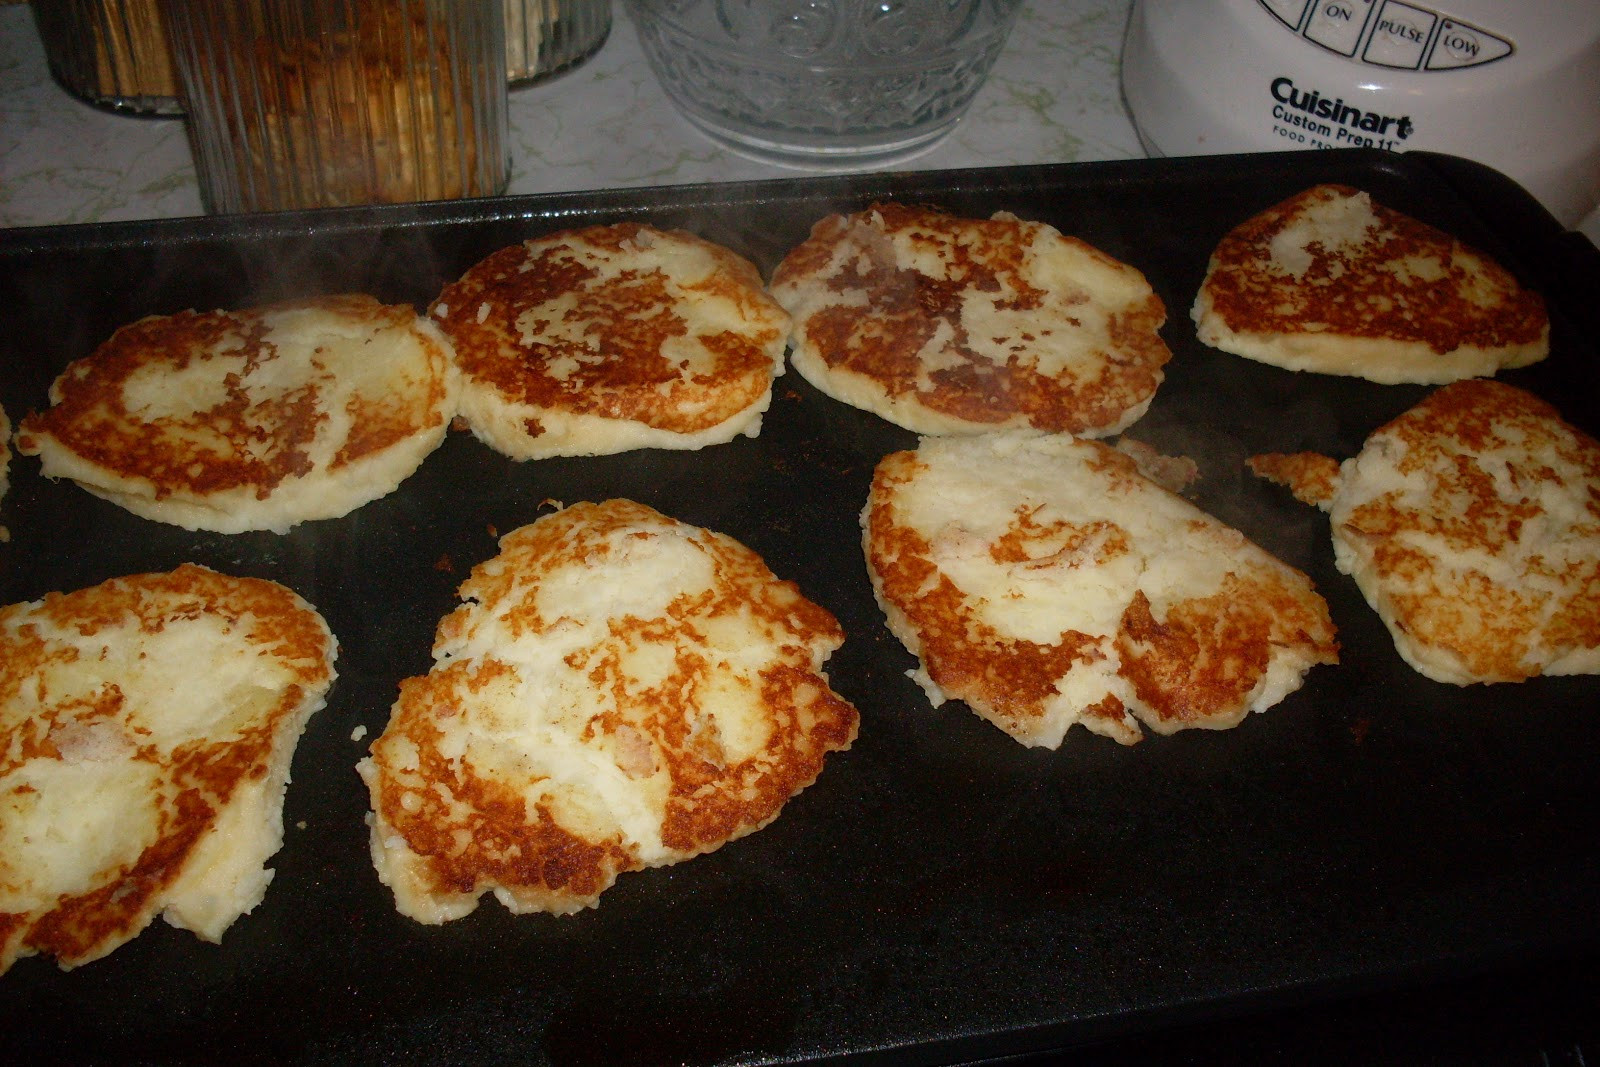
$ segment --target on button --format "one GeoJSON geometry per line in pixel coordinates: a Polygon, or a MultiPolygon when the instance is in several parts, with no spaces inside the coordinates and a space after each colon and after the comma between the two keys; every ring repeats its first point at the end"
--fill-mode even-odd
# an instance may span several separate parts
{"type": "Polygon", "coordinates": [[[1303,34],[1306,38],[1332,51],[1354,57],[1374,0],[1317,0],[1303,34]]]}

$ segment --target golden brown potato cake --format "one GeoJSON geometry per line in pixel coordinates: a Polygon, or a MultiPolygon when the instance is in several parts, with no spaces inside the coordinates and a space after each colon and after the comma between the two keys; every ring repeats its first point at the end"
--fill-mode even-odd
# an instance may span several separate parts
{"type": "Polygon", "coordinates": [[[402,914],[434,924],[465,916],[490,891],[511,911],[569,913],[591,906],[622,872],[683,861],[766,826],[792,796],[816,780],[827,753],[850,747],[859,723],[855,709],[831,690],[821,665],[844,638],[834,617],[773,574],[754,552],[723,535],[685,524],[629,500],[575,504],[504,536],[499,554],[476,567],[459,591],[464,604],[439,624],[431,672],[404,682],[387,727],[359,768],[372,794],[372,859],[402,914]]]}
{"type": "Polygon", "coordinates": [[[263,898],[273,872],[263,865],[283,844],[282,808],[292,755],[302,731],[333,682],[336,642],[320,615],[295,593],[276,583],[185,565],[169,573],[134,575],[0,609],[0,973],[22,955],[52,954],[65,969],[98,959],[137,935],[158,915],[212,942],[263,898]]]}
{"type": "Polygon", "coordinates": [[[861,213],[823,218],[775,271],[770,290],[794,317],[792,363],[802,376],[826,394],[921,434],[958,434],[1022,428],[1100,437],[1123,430],[1146,411],[1172,355],[1158,334],[1166,310],[1140,271],[1042,223],[1025,221],[1003,212],[987,220],[963,218],[928,209],[883,202],[861,213]]]}
{"type": "Polygon", "coordinates": [[[1228,729],[1298,689],[1311,665],[1337,662],[1337,645],[1326,605],[1306,577],[1141,473],[1134,458],[1093,440],[1014,433],[924,439],[916,450],[893,453],[879,463],[862,520],[868,569],[891,630],[920,661],[913,675],[936,706],[953,697],[1027,746],[1057,747],[1072,724],[1130,745],[1144,737],[1139,723],[1162,735],[1189,728],[1228,729]]]}
{"type": "Polygon", "coordinates": [[[462,415],[472,432],[491,447],[516,459],[609,454],[637,448],[695,449],[759,432],[775,375],[780,374],[789,316],[765,293],[755,266],[726,249],[685,232],[626,223],[559,232],[494,252],[442,291],[430,312],[453,341],[464,376],[462,415]]]}
{"type": "Polygon", "coordinates": [[[143,319],[120,329],[89,356],[72,363],[51,387],[52,407],[24,418],[16,438],[19,452],[38,455],[47,478],[65,477],[141,516],[191,529],[231,533],[253,530],[283,531],[302,521],[338,517],[394,490],[441,442],[456,411],[457,379],[445,337],[407,305],[386,306],[366,295],[338,295],[235,311],[187,312],[143,319]]]}
{"type": "Polygon", "coordinates": [[[1381,383],[1445,383],[1533,363],[1547,356],[1549,327],[1543,300],[1520,286],[1502,266],[1443,232],[1373,201],[1369,194],[1343,185],[1313,187],[1240,224],[1218,243],[1192,310],[1200,341],[1221,350],[1291,370],[1363,377],[1381,383]]]}
{"type": "Polygon", "coordinates": [[[1290,487],[1298,498],[1329,511],[1337,567],[1352,578],[1388,628],[1402,659],[1430,679],[1456,684],[1522,681],[1540,674],[1600,674],[1600,443],[1562,420],[1554,407],[1520,388],[1488,380],[1470,380],[1445,386],[1369,436],[1359,455],[1343,462],[1313,453],[1254,456],[1249,464],[1257,474],[1290,487]]]}

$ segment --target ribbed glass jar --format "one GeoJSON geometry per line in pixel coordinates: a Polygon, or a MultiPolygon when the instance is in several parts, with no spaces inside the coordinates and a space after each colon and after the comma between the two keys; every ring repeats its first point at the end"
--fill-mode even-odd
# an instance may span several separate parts
{"type": "Polygon", "coordinates": [[[547,78],[575,66],[598,50],[608,36],[612,22],[611,0],[505,0],[507,74],[513,88],[547,78]]]}
{"type": "Polygon", "coordinates": [[[497,0],[164,0],[203,200],[210,211],[224,213],[488,196],[502,192],[509,175],[503,9],[497,0]]]}
{"type": "Polygon", "coordinates": [[[170,53],[165,26],[156,0],[32,0],[32,8],[52,75],[68,91],[92,104],[128,114],[179,115],[178,83],[170,53]]]}

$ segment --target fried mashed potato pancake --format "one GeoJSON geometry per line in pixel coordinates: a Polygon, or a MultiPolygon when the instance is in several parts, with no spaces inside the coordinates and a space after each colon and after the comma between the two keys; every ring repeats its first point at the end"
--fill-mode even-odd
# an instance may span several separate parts
{"type": "Polygon", "coordinates": [[[18,451],[39,456],[46,477],[66,478],[140,516],[190,529],[232,533],[254,530],[284,531],[302,521],[338,517],[394,490],[440,444],[456,411],[458,385],[446,338],[408,305],[383,305],[370,296],[351,294],[308,299],[237,311],[186,312],[143,319],[120,329],[88,357],[73,362],[51,387],[51,408],[23,418],[17,438],[18,451]]]}
{"type": "Polygon", "coordinates": [[[1335,632],[1325,603],[1306,578],[1227,526],[1141,475],[1133,458],[1094,440],[1012,433],[923,439],[916,450],[892,453],[878,464],[861,522],[871,582],[891,630],[921,662],[911,674],[936,706],[954,698],[1025,745],[1056,748],[1074,723],[1127,745],[1144,737],[1140,724],[1161,735],[1188,728],[1227,729],[1253,711],[1264,711],[1300,687],[1313,664],[1337,662],[1335,632]]]}
{"type": "Polygon", "coordinates": [[[686,232],[625,223],[564,231],[498,250],[444,289],[430,311],[453,341],[465,379],[461,413],[473,433],[490,447],[515,459],[611,454],[637,448],[694,449],[758,434],[775,377],[780,373],[789,317],[766,293],[756,267],[727,249],[686,232]]]}
{"type": "Polygon", "coordinates": [[[1166,309],[1140,272],[1080,240],[1003,212],[983,221],[895,203],[880,203],[861,213],[824,217],[777,268],[769,290],[794,317],[791,362],[806,380],[831,397],[921,434],[966,434],[1022,428],[1099,437],[1119,432],[1145,413],[1172,355],[1158,334],[1166,309]]]}
{"type": "Polygon", "coordinates": [[[1369,194],[1344,185],[1318,185],[1264,211],[1230,231],[1216,247],[1191,312],[1201,341],[1217,349],[1290,370],[1360,377],[1384,384],[1409,383],[1441,384],[1531,364],[1548,355],[1549,324],[1543,298],[1522,288],[1504,267],[1443,232],[1373,201],[1369,194]]]}
{"type": "Polygon", "coordinates": [[[1518,388],[1487,379],[1448,384],[1369,436],[1358,456],[1342,461],[1313,453],[1262,455],[1249,460],[1254,473],[1291,488],[1297,497],[1329,512],[1336,566],[1350,576],[1389,630],[1402,660],[1429,679],[1458,685],[1523,681],[1538,675],[1600,674],[1600,442],[1563,421],[1554,406],[1518,388]]]}
{"type": "Polygon", "coordinates": [[[0,608],[0,973],[23,955],[50,954],[65,970],[100,958],[140,933],[156,916],[214,943],[237,918],[261,902],[274,873],[263,865],[283,844],[282,808],[292,755],[302,731],[334,680],[335,640],[321,616],[295,593],[271,581],[227,576],[194,564],[170,572],[115,578],[94,587],[0,608]]]}
{"type": "Polygon", "coordinates": [[[816,780],[827,753],[848,748],[858,732],[858,712],[831,690],[821,666],[845,636],[833,616],[773,575],[757,554],[725,535],[684,524],[630,500],[575,504],[504,536],[498,555],[476,567],[459,592],[464,604],[440,622],[429,675],[404,681],[388,725],[358,769],[371,790],[371,858],[401,913],[428,924],[466,916],[489,891],[513,912],[570,913],[592,906],[621,872],[680,862],[766,826],[789,798],[816,780]]]}

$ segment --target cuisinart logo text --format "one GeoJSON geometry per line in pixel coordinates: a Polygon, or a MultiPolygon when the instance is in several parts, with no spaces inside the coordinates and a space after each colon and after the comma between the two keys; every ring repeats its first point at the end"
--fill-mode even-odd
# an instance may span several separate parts
{"type": "Polygon", "coordinates": [[[1414,131],[1413,123],[1408,116],[1392,116],[1361,109],[1345,103],[1342,98],[1327,98],[1317,91],[1298,88],[1289,76],[1279,76],[1272,81],[1270,89],[1273,100],[1274,132],[1287,140],[1316,147],[1372,147],[1393,150],[1414,131]]]}

